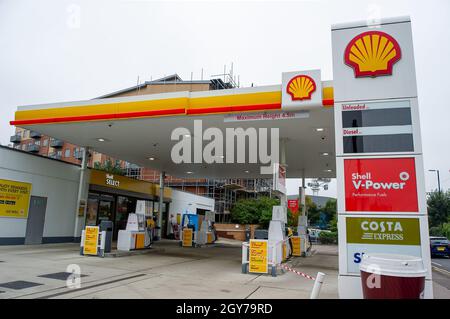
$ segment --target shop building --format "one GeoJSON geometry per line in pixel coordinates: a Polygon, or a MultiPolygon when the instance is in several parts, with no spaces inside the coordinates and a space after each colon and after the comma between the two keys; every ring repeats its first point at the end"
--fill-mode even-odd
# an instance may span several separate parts
{"type": "Polygon", "coordinates": [[[129,213],[136,212],[137,201],[143,201],[147,218],[162,213],[162,238],[167,237],[171,231],[168,221],[171,215],[181,214],[187,211],[200,214],[214,209],[214,199],[171,189],[165,186],[162,211],[159,207],[159,186],[153,183],[138,180],[101,171],[90,169],[86,172],[88,188],[87,202],[83,202],[81,206],[87,205],[85,217],[77,218],[84,215],[84,210],[77,209],[77,197],[80,181],[80,165],[73,164],[32,154],[27,152],[0,146],[0,207],[0,245],[55,243],[80,241],[81,231],[85,225],[97,225],[103,220],[113,221],[115,239],[119,229],[125,229],[129,213]]]}

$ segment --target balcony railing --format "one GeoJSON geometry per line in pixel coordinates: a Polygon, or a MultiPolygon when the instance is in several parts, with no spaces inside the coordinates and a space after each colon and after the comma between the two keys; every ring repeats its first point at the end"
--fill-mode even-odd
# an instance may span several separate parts
{"type": "Polygon", "coordinates": [[[55,139],[50,142],[50,147],[57,148],[62,148],[64,144],[65,143],[61,140],[55,139]]]}
{"type": "Polygon", "coordinates": [[[31,144],[33,145],[29,145],[28,150],[30,152],[35,153],[39,152],[40,148],[40,146],[35,144],[31,144]]]}
{"type": "Polygon", "coordinates": [[[79,160],[82,160],[83,158],[83,151],[79,150],[81,151],[74,152],[74,157],[79,160]]]}
{"type": "Polygon", "coordinates": [[[10,137],[10,142],[15,143],[13,144],[17,144],[21,142],[21,136],[19,135],[14,135],[10,137]]]}
{"type": "Polygon", "coordinates": [[[62,155],[57,153],[52,153],[48,154],[49,159],[50,158],[57,159],[62,159],[62,155]]]}
{"type": "Polygon", "coordinates": [[[41,137],[41,133],[34,131],[30,131],[30,137],[36,139],[42,138],[41,137]]]}

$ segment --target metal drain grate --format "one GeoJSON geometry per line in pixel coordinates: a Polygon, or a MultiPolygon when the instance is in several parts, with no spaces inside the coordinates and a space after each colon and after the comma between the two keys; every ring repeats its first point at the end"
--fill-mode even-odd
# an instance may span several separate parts
{"type": "MultiPolygon", "coordinates": [[[[58,273],[54,273],[37,276],[39,277],[52,279],[61,280],[67,280],[70,275],[72,275],[72,273],[66,272],[56,272],[58,273]]],[[[80,277],[85,277],[88,275],[85,275],[81,274],[80,277]]]]}
{"type": "Polygon", "coordinates": [[[5,288],[17,290],[25,289],[28,288],[42,285],[41,283],[37,283],[33,282],[18,280],[20,281],[14,281],[0,284],[0,287],[5,288]]]}

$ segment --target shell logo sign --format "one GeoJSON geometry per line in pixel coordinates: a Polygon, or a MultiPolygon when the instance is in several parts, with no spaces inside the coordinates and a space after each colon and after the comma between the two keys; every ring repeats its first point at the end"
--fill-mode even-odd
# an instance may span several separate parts
{"type": "Polygon", "coordinates": [[[314,80],[310,77],[306,75],[299,75],[294,77],[288,82],[286,90],[289,95],[290,95],[292,100],[294,101],[311,100],[312,93],[316,91],[316,84],[314,80]]]}
{"type": "Polygon", "coordinates": [[[386,33],[379,31],[369,31],[360,34],[357,36],[347,45],[344,56],[345,63],[354,69],[355,77],[375,77],[385,75],[392,75],[393,69],[393,65],[401,59],[401,50],[399,44],[393,37],[386,33]]]}

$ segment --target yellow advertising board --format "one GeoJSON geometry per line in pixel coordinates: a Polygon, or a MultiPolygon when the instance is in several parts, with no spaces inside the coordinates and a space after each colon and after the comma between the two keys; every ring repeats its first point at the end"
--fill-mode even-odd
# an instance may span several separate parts
{"type": "Polygon", "coordinates": [[[287,251],[286,242],[283,242],[282,247],[282,259],[284,262],[287,258],[287,251]]]}
{"type": "Polygon", "coordinates": [[[28,218],[28,213],[30,201],[32,184],[28,183],[0,179],[0,217],[21,218],[28,218]]]}
{"type": "Polygon", "coordinates": [[[264,240],[254,240],[250,240],[249,255],[249,272],[254,273],[268,273],[268,241],[264,240]]]}
{"type": "Polygon", "coordinates": [[[182,246],[185,247],[192,247],[192,240],[193,230],[190,228],[184,228],[183,231],[183,237],[182,246]]]}
{"type": "Polygon", "coordinates": [[[210,232],[208,232],[207,235],[207,243],[212,243],[213,241],[213,234],[210,232]]]}
{"type": "Polygon", "coordinates": [[[291,237],[292,245],[292,255],[295,256],[301,256],[301,238],[297,236],[293,236],[291,237]]]}
{"type": "Polygon", "coordinates": [[[97,226],[86,226],[85,231],[84,243],[83,250],[83,254],[86,255],[97,255],[98,251],[98,247],[99,227],[97,226]]]}

